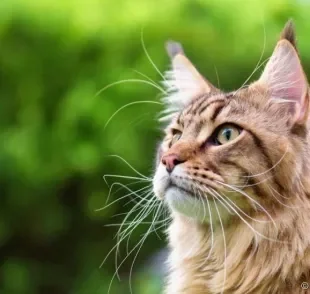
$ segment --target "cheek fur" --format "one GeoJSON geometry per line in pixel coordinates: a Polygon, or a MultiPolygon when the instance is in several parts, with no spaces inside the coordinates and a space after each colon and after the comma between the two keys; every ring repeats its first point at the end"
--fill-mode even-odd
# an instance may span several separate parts
{"type": "Polygon", "coordinates": [[[159,165],[160,164],[163,152],[162,143],[158,143],[157,145],[156,158],[155,167],[156,169],[159,165]]]}
{"type": "Polygon", "coordinates": [[[163,165],[159,164],[156,170],[155,174],[153,178],[153,189],[154,193],[159,199],[163,199],[164,198],[165,192],[169,184],[169,175],[168,175],[166,170],[163,165]]]}

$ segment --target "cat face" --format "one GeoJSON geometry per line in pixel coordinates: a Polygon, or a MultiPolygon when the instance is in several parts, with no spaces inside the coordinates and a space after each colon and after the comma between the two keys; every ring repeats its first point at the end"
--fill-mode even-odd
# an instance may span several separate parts
{"type": "Polygon", "coordinates": [[[180,45],[172,42],[168,46],[168,51],[172,57],[173,69],[169,74],[166,83],[170,95],[165,99],[168,104],[167,111],[170,123],[165,130],[165,137],[159,149],[157,167],[153,182],[154,191],[157,197],[166,201],[173,211],[204,222],[221,218],[226,220],[235,215],[242,216],[245,212],[248,217],[255,214],[265,218],[270,216],[270,212],[285,203],[288,195],[297,188],[303,168],[303,151],[307,141],[308,85],[292,40],[285,37],[286,31],[291,33],[291,27],[286,27],[282,36],[260,79],[249,86],[230,93],[225,93],[217,89],[202,77],[185,56],[180,45]]]}

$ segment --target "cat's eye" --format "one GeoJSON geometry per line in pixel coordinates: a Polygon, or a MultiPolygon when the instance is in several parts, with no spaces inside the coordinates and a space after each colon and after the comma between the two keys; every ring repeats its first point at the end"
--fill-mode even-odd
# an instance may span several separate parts
{"type": "Polygon", "coordinates": [[[222,145],[230,142],[237,138],[240,134],[241,133],[241,129],[238,127],[234,125],[228,124],[221,126],[216,133],[215,139],[215,143],[218,145],[222,145]]]}
{"type": "Polygon", "coordinates": [[[173,130],[173,136],[170,142],[170,146],[174,145],[181,137],[182,136],[182,132],[181,132],[177,130],[173,130]]]}

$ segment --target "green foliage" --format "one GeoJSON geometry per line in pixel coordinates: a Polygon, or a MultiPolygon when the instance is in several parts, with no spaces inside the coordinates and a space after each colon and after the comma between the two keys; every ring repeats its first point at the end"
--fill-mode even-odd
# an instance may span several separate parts
{"type": "MultiPolygon", "coordinates": [[[[146,84],[129,82],[115,85],[96,95],[103,87],[120,80],[144,78],[132,69],[139,71],[156,81],[162,79],[149,61],[142,47],[140,38],[142,29],[147,50],[161,72],[170,65],[162,44],[170,38],[180,41],[193,62],[209,80],[225,89],[239,88],[252,72],[263,51],[263,60],[268,57],[283,25],[289,17],[293,17],[297,25],[301,56],[308,72],[310,68],[310,53],[308,10],[307,1],[183,0],[162,1],[124,0],[115,1],[83,0],[0,0],[0,7],[0,156],[0,190],[1,195],[0,234],[1,258],[0,293],[10,294],[45,293],[95,294],[106,293],[115,270],[113,254],[99,270],[102,260],[116,243],[115,235],[117,228],[103,225],[120,222],[122,217],[112,218],[116,214],[128,212],[132,205],[123,205],[129,200],[123,199],[101,212],[94,211],[105,205],[109,189],[103,180],[103,174],[135,175],[120,159],[106,155],[116,154],[123,157],[138,170],[147,175],[152,173],[156,141],[161,137],[156,117],[162,106],[143,102],[147,100],[159,101],[159,90],[146,84]],[[140,102],[125,108],[109,121],[114,112],[128,103],[140,102]]],[[[153,233],[141,250],[134,267],[133,292],[137,294],[154,294],[159,292],[163,282],[160,277],[145,270],[142,275],[139,271],[153,253],[166,244],[153,233]]],[[[129,293],[129,272],[133,258],[129,258],[120,271],[122,282],[114,280],[110,294],[129,293]]],[[[131,249],[140,239],[146,228],[138,227],[129,242],[131,249]]],[[[126,243],[121,248],[121,261],[126,255],[126,243]]],[[[112,196],[110,202],[122,196],[120,192],[112,196]]],[[[108,178],[110,184],[119,179],[108,178]]]]}

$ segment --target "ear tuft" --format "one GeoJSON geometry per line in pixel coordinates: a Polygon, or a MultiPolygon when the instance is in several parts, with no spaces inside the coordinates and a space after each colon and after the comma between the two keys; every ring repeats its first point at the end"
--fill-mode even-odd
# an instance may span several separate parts
{"type": "Polygon", "coordinates": [[[196,68],[184,54],[183,48],[180,43],[172,41],[166,42],[166,50],[171,58],[172,66],[171,70],[167,71],[165,74],[165,80],[162,82],[168,95],[163,100],[167,107],[164,114],[172,114],[178,112],[198,96],[207,94],[217,89],[209,83],[199,72],[196,68]]]}
{"type": "Polygon", "coordinates": [[[308,83],[305,75],[298,55],[295,49],[287,39],[281,39],[278,43],[261,76],[258,83],[265,86],[270,94],[272,101],[283,102],[290,102],[291,107],[291,111],[294,115],[294,122],[303,123],[308,115],[307,111],[308,107],[308,83]]]}
{"type": "Polygon", "coordinates": [[[166,44],[166,50],[168,54],[171,59],[175,57],[176,55],[180,54],[184,55],[184,51],[182,45],[180,43],[173,41],[167,41],[166,44]]]}
{"type": "Polygon", "coordinates": [[[285,39],[291,43],[296,50],[297,50],[297,44],[295,30],[295,26],[292,19],[290,19],[286,24],[283,30],[282,31],[280,38],[281,40],[284,39],[285,39]]]}

